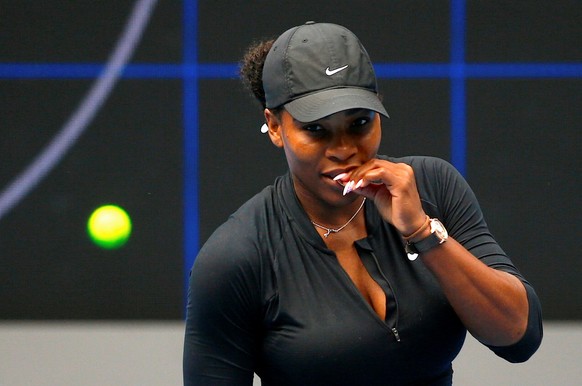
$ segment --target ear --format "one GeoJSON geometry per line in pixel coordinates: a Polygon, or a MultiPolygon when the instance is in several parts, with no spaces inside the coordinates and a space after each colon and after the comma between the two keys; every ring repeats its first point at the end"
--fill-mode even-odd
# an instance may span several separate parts
{"type": "Polygon", "coordinates": [[[266,124],[268,127],[268,133],[271,140],[274,145],[281,148],[283,147],[283,142],[281,136],[282,135],[281,130],[281,122],[279,118],[269,109],[264,109],[264,113],[266,124]]]}

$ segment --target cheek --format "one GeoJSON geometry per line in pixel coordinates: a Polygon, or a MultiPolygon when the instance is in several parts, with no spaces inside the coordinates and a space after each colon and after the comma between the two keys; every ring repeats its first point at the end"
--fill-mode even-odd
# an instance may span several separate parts
{"type": "Polygon", "coordinates": [[[306,165],[313,164],[317,160],[318,156],[318,150],[312,146],[305,144],[300,143],[296,143],[292,146],[287,146],[285,149],[287,157],[289,162],[298,165],[306,165]]]}
{"type": "Polygon", "coordinates": [[[322,149],[318,146],[316,146],[312,143],[306,143],[293,137],[285,137],[284,144],[284,149],[288,164],[293,171],[301,173],[302,171],[309,170],[314,170],[313,164],[316,164],[321,157],[320,153],[322,149]]]}
{"type": "Polygon", "coordinates": [[[381,130],[379,127],[372,132],[371,131],[370,135],[366,141],[366,147],[367,151],[370,156],[371,157],[375,157],[378,152],[381,142],[381,130]]]}

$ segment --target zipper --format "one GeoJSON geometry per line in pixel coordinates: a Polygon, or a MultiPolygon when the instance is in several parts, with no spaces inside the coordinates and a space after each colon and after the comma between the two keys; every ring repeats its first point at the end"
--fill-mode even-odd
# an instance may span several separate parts
{"type": "Polygon", "coordinates": [[[397,330],[399,317],[398,310],[398,304],[394,290],[393,290],[389,280],[387,279],[382,270],[378,261],[377,257],[371,249],[369,252],[373,258],[377,269],[380,274],[390,289],[391,292],[394,299],[395,315],[394,323],[392,327],[389,327],[394,337],[397,342],[401,342],[401,340],[398,329],[397,330]]]}
{"type": "Polygon", "coordinates": [[[397,342],[400,342],[401,341],[400,338],[398,330],[397,331],[396,327],[392,327],[391,330],[397,342]]]}

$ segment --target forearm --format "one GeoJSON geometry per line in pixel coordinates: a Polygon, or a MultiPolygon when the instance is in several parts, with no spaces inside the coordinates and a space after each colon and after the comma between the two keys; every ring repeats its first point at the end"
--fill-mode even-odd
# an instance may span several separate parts
{"type": "Polygon", "coordinates": [[[496,346],[506,346],[515,343],[521,339],[527,327],[528,313],[528,303],[525,288],[519,279],[511,274],[490,268],[476,258],[461,245],[450,237],[447,242],[426,252],[421,255],[423,262],[436,277],[452,307],[471,334],[485,344],[496,346]]]}
{"type": "MultiPolygon", "coordinates": [[[[507,346],[517,342],[524,336],[528,323],[528,302],[525,287],[517,277],[488,267],[451,237],[446,242],[420,253],[421,259],[438,280],[449,302],[468,330],[483,343],[493,346],[507,346]]],[[[431,236],[433,223],[427,222],[427,212],[422,204],[418,187],[416,171],[409,165],[375,158],[343,178],[343,182],[358,181],[356,192],[373,200],[381,216],[399,231],[408,243],[416,244],[431,236]]],[[[461,234],[471,227],[478,228],[483,226],[477,201],[465,181],[451,166],[433,164],[429,170],[419,165],[417,170],[424,173],[433,172],[433,167],[438,169],[435,175],[422,174],[419,179],[423,184],[422,192],[430,198],[430,193],[436,184],[444,190],[433,201],[450,224],[461,222],[466,223],[465,230],[451,229],[451,234],[461,234]]],[[[474,239],[479,236],[470,232],[463,235],[474,239]]]]}

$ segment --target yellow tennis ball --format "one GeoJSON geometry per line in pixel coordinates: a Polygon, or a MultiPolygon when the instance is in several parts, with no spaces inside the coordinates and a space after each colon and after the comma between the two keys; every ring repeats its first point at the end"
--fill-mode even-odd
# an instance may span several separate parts
{"type": "Polygon", "coordinates": [[[87,224],[87,230],[90,237],[94,243],[103,248],[112,249],[123,246],[129,238],[132,230],[132,225],[130,217],[121,207],[114,205],[105,205],[96,209],[91,215],[87,224]]]}

